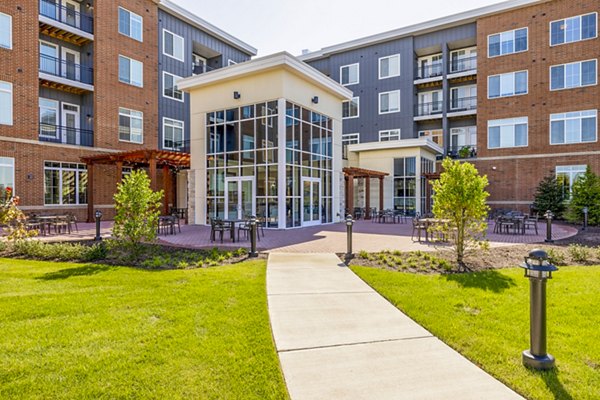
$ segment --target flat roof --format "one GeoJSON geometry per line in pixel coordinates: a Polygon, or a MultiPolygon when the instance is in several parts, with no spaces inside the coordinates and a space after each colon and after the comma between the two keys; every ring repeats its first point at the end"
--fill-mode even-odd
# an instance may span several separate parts
{"type": "Polygon", "coordinates": [[[188,91],[191,89],[248,76],[278,68],[283,68],[303,77],[322,89],[342,99],[348,100],[353,97],[353,92],[320,72],[289,53],[284,51],[222,68],[180,80],[176,83],[179,89],[188,91]]]}
{"type": "Polygon", "coordinates": [[[438,145],[429,139],[427,138],[416,138],[414,139],[404,139],[391,141],[377,142],[371,142],[348,145],[348,151],[355,152],[386,150],[395,149],[418,148],[423,148],[427,149],[433,153],[443,154],[443,149],[438,145]]]}
{"type": "Polygon", "coordinates": [[[180,6],[169,0],[159,0],[159,8],[179,18],[203,31],[216,37],[231,45],[241,51],[251,56],[255,56],[257,53],[257,49],[224,31],[180,6]]]}
{"type": "Polygon", "coordinates": [[[423,34],[438,30],[469,23],[474,22],[479,18],[510,10],[551,1],[552,0],[511,0],[502,2],[435,19],[401,28],[381,33],[364,37],[323,48],[319,50],[300,55],[298,58],[303,61],[308,61],[326,57],[333,54],[405,37],[423,34]]]}

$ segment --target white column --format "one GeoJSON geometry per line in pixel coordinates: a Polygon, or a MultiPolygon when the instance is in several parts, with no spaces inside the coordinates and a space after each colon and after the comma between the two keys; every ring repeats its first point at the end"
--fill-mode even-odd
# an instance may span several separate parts
{"type": "Polygon", "coordinates": [[[416,212],[422,215],[421,204],[421,168],[421,158],[420,149],[416,155],[416,186],[415,190],[416,200],[416,212]]]}
{"type": "Polygon", "coordinates": [[[333,142],[332,185],[332,221],[337,222],[343,220],[344,218],[345,203],[343,194],[345,188],[344,177],[342,171],[343,164],[342,153],[342,144],[341,140],[342,136],[342,122],[337,120],[333,120],[332,129],[333,127],[332,138],[333,142]]]}
{"type": "Polygon", "coordinates": [[[278,178],[278,229],[286,229],[286,125],[285,127],[286,119],[286,99],[280,98],[278,101],[278,178]]]}

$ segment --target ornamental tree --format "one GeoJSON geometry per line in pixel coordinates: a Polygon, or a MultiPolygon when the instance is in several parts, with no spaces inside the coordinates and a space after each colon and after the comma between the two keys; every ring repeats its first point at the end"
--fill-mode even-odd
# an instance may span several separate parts
{"type": "Polygon", "coordinates": [[[545,213],[548,210],[552,211],[556,218],[560,218],[565,210],[564,193],[563,186],[558,181],[555,175],[552,173],[542,179],[536,188],[536,192],[534,197],[533,208],[541,215],[545,213]]]}
{"type": "Polygon", "coordinates": [[[7,234],[7,238],[10,240],[19,240],[38,235],[38,230],[26,230],[26,217],[18,207],[20,201],[19,197],[13,195],[13,191],[11,187],[5,187],[0,185],[0,223],[7,234]]]}
{"type": "Polygon", "coordinates": [[[486,200],[489,194],[485,189],[488,184],[487,176],[480,176],[473,164],[466,162],[454,161],[449,158],[445,158],[442,163],[443,171],[440,175],[440,179],[432,182],[433,190],[433,212],[436,218],[440,220],[435,229],[446,236],[455,250],[457,263],[461,267],[465,267],[464,260],[465,251],[475,248],[479,248],[487,246],[485,238],[487,231],[487,225],[486,220],[489,210],[486,200]]]}
{"type": "Polygon", "coordinates": [[[142,241],[154,241],[157,235],[158,221],[163,191],[155,192],[151,189],[149,178],[144,170],[134,170],[124,178],[122,182],[118,184],[116,194],[114,195],[116,215],[114,220],[113,235],[118,239],[122,240],[134,251],[142,241]]]}
{"type": "Polygon", "coordinates": [[[572,195],[568,207],[566,216],[568,221],[573,222],[579,222],[583,220],[583,208],[588,206],[588,223],[591,225],[600,225],[600,178],[592,172],[590,166],[588,165],[584,174],[577,177],[572,187],[572,195]]]}

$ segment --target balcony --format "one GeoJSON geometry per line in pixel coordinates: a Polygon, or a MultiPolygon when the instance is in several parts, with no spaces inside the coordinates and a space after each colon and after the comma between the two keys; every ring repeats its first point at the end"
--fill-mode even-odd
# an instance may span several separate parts
{"type": "Polygon", "coordinates": [[[163,149],[165,150],[177,152],[190,153],[191,151],[190,144],[191,144],[190,140],[176,141],[174,142],[169,140],[165,140],[164,142],[163,149]]]}
{"type": "Polygon", "coordinates": [[[81,46],[93,40],[93,31],[94,25],[93,16],[79,12],[73,5],[64,6],[51,0],[39,0],[39,25],[41,33],[53,37],[81,46]]]}
{"type": "Polygon", "coordinates": [[[437,62],[432,64],[422,65],[417,68],[415,72],[415,84],[419,84],[438,81],[441,81],[443,76],[444,70],[442,62],[437,62]]]}
{"type": "Polygon", "coordinates": [[[59,143],[79,146],[94,147],[94,138],[93,131],[77,128],[62,126],[40,123],[39,138],[40,141],[55,143],[59,143]]]}
{"type": "Polygon", "coordinates": [[[80,94],[86,91],[93,91],[93,68],[87,67],[54,57],[40,54],[39,76],[43,86],[49,87],[77,94],[80,94]]]}
{"type": "Polygon", "coordinates": [[[471,97],[464,97],[452,98],[450,101],[450,106],[448,112],[448,117],[455,117],[476,114],[477,106],[477,99],[476,95],[471,97]]]}
{"type": "Polygon", "coordinates": [[[193,64],[192,70],[192,74],[194,75],[198,75],[215,70],[217,68],[209,67],[208,65],[204,64],[193,64]]]}
{"type": "Polygon", "coordinates": [[[443,105],[443,101],[433,101],[435,102],[420,103],[415,106],[415,113],[414,120],[418,121],[419,120],[436,119],[442,117],[443,105]]]}
{"type": "Polygon", "coordinates": [[[477,157],[477,149],[475,145],[465,145],[461,146],[450,146],[448,150],[448,157],[455,159],[466,159],[473,158],[477,157]]]}
{"type": "Polygon", "coordinates": [[[477,56],[470,57],[463,57],[452,59],[449,66],[449,78],[457,77],[466,75],[475,74],[477,69],[477,56]]]}

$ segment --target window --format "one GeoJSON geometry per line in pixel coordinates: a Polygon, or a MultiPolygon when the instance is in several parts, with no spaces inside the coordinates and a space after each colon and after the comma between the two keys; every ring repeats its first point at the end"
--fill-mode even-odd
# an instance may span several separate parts
{"type": "Polygon", "coordinates": [[[452,51],[450,54],[450,73],[455,73],[472,70],[476,69],[477,65],[477,47],[473,47],[469,48],[452,51]]]}
{"type": "Polygon", "coordinates": [[[571,197],[572,189],[573,185],[577,179],[579,177],[585,174],[587,166],[585,165],[574,165],[570,166],[556,166],[556,176],[558,183],[562,186],[563,190],[563,198],[567,199],[571,197]]]}
{"type": "Polygon", "coordinates": [[[0,125],[13,125],[13,87],[11,83],[7,82],[0,81],[0,125]]]}
{"type": "Polygon", "coordinates": [[[165,149],[178,150],[183,147],[184,129],[184,123],[185,122],[167,118],[163,118],[163,148],[165,149]]]}
{"type": "Polygon", "coordinates": [[[570,112],[550,115],[550,144],[565,144],[589,142],[595,142],[597,139],[597,110],[587,110],[589,111],[570,112]]]}
{"type": "Polygon", "coordinates": [[[136,143],[143,143],[143,112],[132,110],[124,108],[119,108],[119,140],[136,143]]]}
{"type": "Polygon", "coordinates": [[[518,95],[524,94],[528,94],[528,71],[520,71],[518,72],[514,72],[497,75],[488,76],[488,99],[518,95]]]}
{"type": "Polygon", "coordinates": [[[442,112],[443,104],[443,95],[442,90],[434,90],[436,91],[424,92],[418,93],[418,101],[416,113],[419,116],[439,114],[442,112]]]}
{"type": "Polygon", "coordinates": [[[551,22],[550,25],[550,42],[551,46],[594,38],[597,36],[597,12],[588,14],[551,22]]]}
{"type": "Polygon", "coordinates": [[[163,54],[164,54],[180,61],[184,62],[184,38],[166,30],[163,30],[163,54]]]}
{"type": "Polygon", "coordinates": [[[437,54],[418,58],[418,64],[417,79],[431,78],[436,77],[441,77],[443,74],[443,54],[437,54]]]}
{"type": "Polygon", "coordinates": [[[39,100],[39,114],[40,132],[40,136],[47,138],[58,139],[58,101],[41,98],[39,100]]]}
{"type": "Polygon", "coordinates": [[[477,126],[470,126],[469,127],[451,128],[450,131],[450,149],[449,149],[451,153],[460,153],[462,149],[466,147],[469,151],[469,156],[475,156],[475,148],[477,144],[477,126]]]}
{"type": "Polygon", "coordinates": [[[550,89],[555,90],[566,89],[584,86],[596,85],[597,81],[597,60],[589,60],[587,61],[577,62],[553,66],[550,69],[550,89]]]}
{"type": "Polygon", "coordinates": [[[399,76],[400,74],[400,54],[379,58],[379,79],[382,79],[399,76]]]}
{"type": "Polygon", "coordinates": [[[383,114],[396,112],[400,112],[400,90],[385,92],[379,94],[379,114],[383,114]]]}
{"type": "Polygon", "coordinates": [[[143,63],[120,55],[119,58],[119,81],[129,84],[134,86],[143,87],[143,63]]]}
{"type": "Polygon", "coordinates": [[[359,112],[360,98],[355,96],[352,100],[348,101],[344,101],[342,104],[342,109],[343,113],[342,117],[345,119],[350,118],[354,118],[359,117],[359,112]]]}
{"type": "Polygon", "coordinates": [[[45,186],[44,187],[45,196],[44,197],[45,205],[74,205],[87,203],[87,182],[88,178],[85,164],[70,163],[52,162],[46,161],[44,165],[45,186]]]}
{"type": "Polygon", "coordinates": [[[12,49],[12,17],[9,15],[0,12],[0,47],[8,49],[12,49]]]}
{"type": "Polygon", "coordinates": [[[183,102],[184,100],[183,96],[183,92],[178,89],[175,82],[182,78],[167,72],[163,72],[163,96],[166,97],[183,102]]]}
{"type": "Polygon", "coordinates": [[[8,157],[0,157],[0,186],[5,188],[9,187],[13,189],[13,195],[14,193],[14,181],[15,183],[14,174],[15,167],[14,164],[14,158],[8,157]]]}
{"type": "Polygon", "coordinates": [[[132,38],[141,42],[143,41],[143,21],[142,17],[123,8],[119,7],[119,32],[122,34],[132,38]]]}
{"type": "Polygon", "coordinates": [[[348,134],[342,134],[342,147],[343,159],[347,159],[348,157],[348,153],[347,146],[353,144],[359,144],[360,142],[360,134],[358,133],[350,133],[348,134]]]}
{"type": "Polygon", "coordinates": [[[380,142],[389,141],[393,141],[400,140],[400,129],[394,129],[392,130],[385,130],[379,131],[379,140],[380,142]]]}
{"type": "Polygon", "coordinates": [[[340,67],[340,83],[343,85],[350,85],[359,83],[359,64],[357,63],[340,67]]]}
{"type": "Polygon", "coordinates": [[[521,118],[516,118],[500,120],[492,120],[488,121],[488,149],[518,147],[523,147],[528,145],[528,117],[519,117],[521,118]]]}
{"type": "Polygon", "coordinates": [[[498,56],[516,53],[526,51],[528,50],[528,28],[523,28],[490,35],[488,37],[488,58],[498,56]]]}
{"type": "Polygon", "coordinates": [[[405,158],[398,158],[394,159],[394,190],[393,194],[394,200],[394,210],[401,210],[413,216],[416,211],[416,157],[407,157],[405,158]]]}
{"type": "Polygon", "coordinates": [[[467,86],[462,86],[451,88],[450,93],[450,109],[453,111],[458,111],[473,110],[477,108],[477,89],[476,85],[469,85],[467,86]]]}

